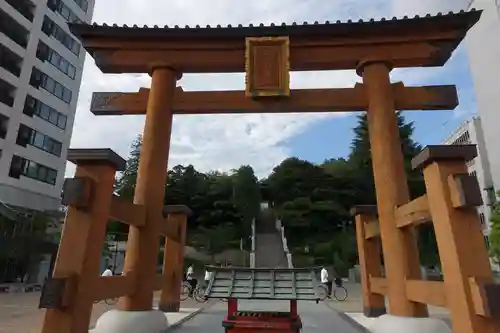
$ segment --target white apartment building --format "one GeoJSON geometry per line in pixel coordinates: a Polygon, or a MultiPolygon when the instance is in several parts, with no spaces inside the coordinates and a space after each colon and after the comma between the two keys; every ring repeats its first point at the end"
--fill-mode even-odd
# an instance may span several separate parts
{"type": "MultiPolygon", "coordinates": [[[[475,116],[460,125],[455,131],[444,140],[443,144],[451,145],[454,144],[475,144],[479,155],[473,160],[468,163],[468,172],[477,177],[483,201],[483,205],[477,208],[479,218],[482,227],[486,245],[489,246],[489,241],[488,237],[490,230],[490,219],[492,206],[495,202],[495,193],[493,183],[493,179],[490,167],[489,158],[483,130],[481,117],[475,116]]],[[[498,265],[493,265],[494,270],[498,270],[498,265]]]]}
{"type": "Polygon", "coordinates": [[[469,64],[474,84],[478,113],[481,118],[484,131],[485,145],[489,155],[493,185],[496,190],[500,190],[500,132],[499,128],[500,116],[500,84],[497,82],[500,77],[500,0],[471,0],[470,8],[482,9],[483,13],[480,20],[469,32],[465,40],[470,64],[469,64]]]}
{"type": "Polygon", "coordinates": [[[67,22],[91,22],[95,0],[0,0],[0,202],[17,206],[40,210],[55,210],[59,208],[67,151],[71,137],[85,57],[85,51],[76,38],[70,33],[67,22]]]}

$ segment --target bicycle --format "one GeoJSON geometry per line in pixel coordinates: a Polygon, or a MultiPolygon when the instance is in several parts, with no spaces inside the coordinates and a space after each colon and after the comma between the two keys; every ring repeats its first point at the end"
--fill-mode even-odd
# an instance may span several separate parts
{"type": "Polygon", "coordinates": [[[187,300],[190,297],[191,293],[191,287],[189,283],[185,281],[181,283],[181,285],[180,300],[183,301],[187,300]]]}
{"type": "MultiPolygon", "coordinates": [[[[209,298],[205,297],[206,286],[204,285],[198,285],[193,293],[193,297],[196,301],[200,303],[204,303],[208,301],[208,299],[209,298]]],[[[228,302],[228,299],[226,298],[221,298],[220,301],[224,303],[228,302]]]]}
{"type": "MultiPolygon", "coordinates": [[[[336,301],[344,301],[347,299],[348,295],[347,289],[344,286],[336,284],[334,289],[332,293],[336,301]]],[[[328,287],[323,284],[322,284],[317,287],[321,289],[320,294],[322,297],[319,299],[324,300],[329,296],[328,291],[328,287]]]]}
{"type": "Polygon", "coordinates": [[[340,285],[336,285],[333,291],[333,295],[336,300],[339,301],[344,301],[347,299],[348,295],[347,289],[344,286],[340,285]]]}

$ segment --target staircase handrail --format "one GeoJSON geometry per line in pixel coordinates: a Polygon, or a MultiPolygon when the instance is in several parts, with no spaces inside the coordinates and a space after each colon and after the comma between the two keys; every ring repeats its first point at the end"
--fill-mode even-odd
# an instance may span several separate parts
{"type": "Polygon", "coordinates": [[[285,228],[282,223],[280,219],[276,219],[276,227],[277,229],[280,233],[284,252],[287,259],[287,262],[288,268],[293,268],[292,256],[289,250],[286,237],[285,228]]]}

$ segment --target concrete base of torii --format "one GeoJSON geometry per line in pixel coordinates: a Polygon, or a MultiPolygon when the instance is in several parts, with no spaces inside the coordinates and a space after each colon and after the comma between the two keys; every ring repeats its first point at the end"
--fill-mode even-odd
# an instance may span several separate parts
{"type": "Polygon", "coordinates": [[[403,332],[408,333],[452,333],[452,331],[448,325],[442,320],[435,318],[424,318],[402,317],[386,314],[375,319],[370,327],[370,331],[373,333],[399,333],[403,332]]]}
{"type": "Polygon", "coordinates": [[[97,321],[94,329],[89,332],[95,333],[121,333],[125,332],[130,333],[161,333],[165,332],[169,325],[169,324],[164,312],[159,310],[143,311],[123,311],[114,309],[104,313],[97,321]]]}

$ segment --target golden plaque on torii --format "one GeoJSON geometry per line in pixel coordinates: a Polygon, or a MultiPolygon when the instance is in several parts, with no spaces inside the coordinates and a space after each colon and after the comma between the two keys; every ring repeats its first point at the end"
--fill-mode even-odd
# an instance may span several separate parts
{"type": "Polygon", "coordinates": [[[257,98],[262,97],[290,97],[290,82],[289,43],[289,39],[286,35],[285,37],[246,37],[245,65],[246,73],[246,88],[245,92],[247,97],[257,98]]]}

